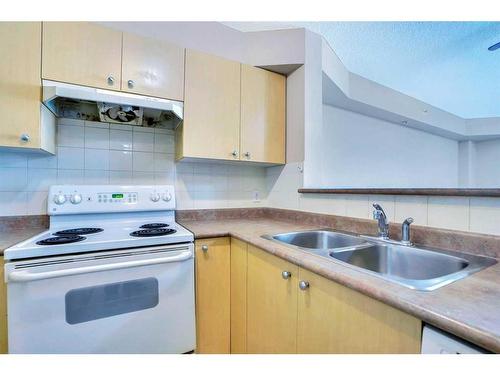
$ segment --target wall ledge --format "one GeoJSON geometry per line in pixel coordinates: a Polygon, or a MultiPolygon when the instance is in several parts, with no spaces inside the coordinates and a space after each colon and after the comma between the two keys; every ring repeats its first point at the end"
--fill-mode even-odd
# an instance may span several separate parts
{"type": "Polygon", "coordinates": [[[412,195],[435,196],[458,196],[481,197],[500,197],[500,188],[419,188],[301,188],[297,191],[302,194],[359,194],[382,195],[412,195]]]}

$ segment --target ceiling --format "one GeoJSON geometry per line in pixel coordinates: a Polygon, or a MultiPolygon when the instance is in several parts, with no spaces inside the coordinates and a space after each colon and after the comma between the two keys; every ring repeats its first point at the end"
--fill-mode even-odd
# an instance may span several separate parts
{"type": "Polygon", "coordinates": [[[457,115],[466,118],[500,117],[500,49],[494,52],[488,51],[488,47],[500,41],[500,22],[334,22],[244,23],[225,23],[242,31],[250,31],[294,27],[305,27],[322,35],[327,41],[344,64],[350,71],[457,115]]]}

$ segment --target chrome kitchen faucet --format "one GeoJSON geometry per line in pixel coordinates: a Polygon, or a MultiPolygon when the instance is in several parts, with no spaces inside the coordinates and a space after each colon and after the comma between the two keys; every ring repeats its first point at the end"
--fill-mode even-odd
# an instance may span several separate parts
{"type": "Polygon", "coordinates": [[[373,206],[375,210],[373,212],[373,218],[378,221],[378,237],[382,239],[387,240],[389,239],[389,223],[386,215],[384,210],[383,209],[378,203],[374,203],[373,206]]]}

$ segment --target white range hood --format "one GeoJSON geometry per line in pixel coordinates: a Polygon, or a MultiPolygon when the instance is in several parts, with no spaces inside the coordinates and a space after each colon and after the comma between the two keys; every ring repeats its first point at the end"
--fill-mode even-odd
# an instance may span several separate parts
{"type": "Polygon", "coordinates": [[[115,91],[44,80],[43,80],[43,102],[57,117],[70,117],[99,121],[120,123],[143,126],[157,126],[162,123],[169,122],[171,127],[176,127],[183,119],[183,102],[115,91]],[[130,116],[122,116],[114,120],[106,117],[103,108],[109,109],[113,106],[124,109],[123,113],[129,113],[130,116]]]}

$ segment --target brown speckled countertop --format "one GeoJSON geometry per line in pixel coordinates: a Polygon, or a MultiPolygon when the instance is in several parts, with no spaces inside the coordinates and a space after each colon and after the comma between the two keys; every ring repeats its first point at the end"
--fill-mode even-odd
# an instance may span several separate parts
{"type": "Polygon", "coordinates": [[[4,250],[24,240],[34,236],[46,230],[46,228],[26,228],[24,229],[14,229],[7,231],[0,231],[0,256],[4,256],[3,255],[4,250]]]}
{"type": "Polygon", "coordinates": [[[48,216],[44,215],[33,215],[29,216],[8,216],[10,217],[0,216],[0,256],[3,256],[4,250],[22,241],[38,234],[42,232],[48,228],[49,222],[48,216]]]}
{"type": "Polygon", "coordinates": [[[409,313],[424,321],[490,350],[500,354],[500,263],[453,283],[430,292],[416,291],[312,254],[261,238],[261,235],[300,230],[317,229],[325,226],[300,224],[276,218],[220,219],[205,220],[190,217],[177,219],[181,224],[194,233],[196,239],[225,236],[231,236],[249,243],[321,275],[409,313]]]}

